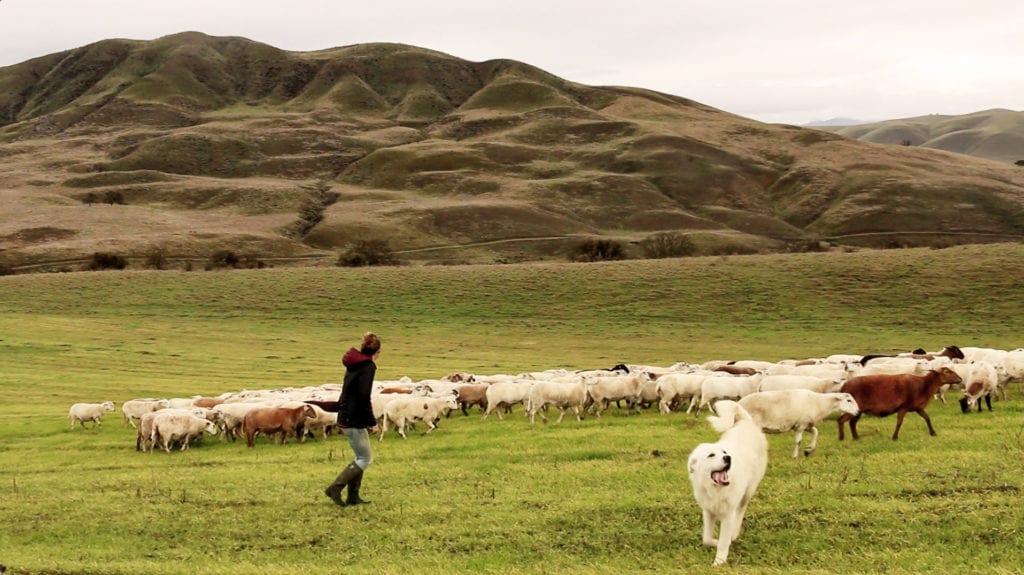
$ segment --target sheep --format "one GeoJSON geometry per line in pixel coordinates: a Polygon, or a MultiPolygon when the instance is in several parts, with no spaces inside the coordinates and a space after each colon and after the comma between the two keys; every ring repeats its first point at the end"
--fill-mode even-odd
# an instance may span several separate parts
{"type": "Polygon", "coordinates": [[[125,428],[130,424],[133,428],[137,427],[135,422],[144,414],[162,409],[166,409],[170,406],[170,402],[165,399],[158,399],[146,398],[128,400],[122,404],[122,412],[125,428]]]}
{"type": "Polygon", "coordinates": [[[491,384],[483,383],[485,384],[469,384],[460,386],[457,390],[457,396],[460,409],[465,416],[469,415],[467,409],[475,405],[479,406],[485,412],[487,408],[487,390],[491,384]]]}
{"type": "Polygon", "coordinates": [[[854,439],[860,439],[855,424],[864,413],[882,417],[898,413],[897,423],[892,439],[896,441],[906,413],[910,411],[918,413],[926,422],[930,435],[937,435],[924,408],[942,385],[961,383],[962,378],[948,367],[942,367],[937,370],[930,370],[923,375],[903,374],[888,374],[861,376],[852,378],[843,384],[841,391],[853,395],[862,413],[855,415],[843,413],[838,419],[839,439],[844,440],[844,423],[850,421],[850,429],[854,439]]]}
{"type": "Polygon", "coordinates": [[[497,411],[499,419],[503,419],[502,412],[503,409],[510,412],[512,406],[518,404],[523,404],[527,400],[530,388],[535,383],[528,380],[515,380],[511,381],[491,383],[486,392],[487,407],[484,414],[483,419],[485,419],[493,412],[497,411]]]}
{"type": "Polygon", "coordinates": [[[315,437],[318,430],[321,432],[323,439],[327,440],[328,429],[337,423],[337,412],[333,412],[327,411],[315,404],[307,401],[314,413],[314,417],[306,419],[305,426],[305,431],[310,437],[315,437]]]}
{"type": "Polygon", "coordinates": [[[592,411],[596,416],[600,417],[602,412],[607,409],[611,402],[622,400],[627,401],[627,414],[632,410],[640,411],[638,406],[640,393],[644,383],[651,378],[646,371],[638,371],[628,375],[599,377],[587,384],[587,390],[592,411]]]}
{"type": "Polygon", "coordinates": [[[968,413],[973,405],[977,402],[978,412],[982,410],[981,399],[985,398],[989,411],[992,411],[991,400],[991,394],[997,391],[999,384],[999,378],[996,366],[986,361],[976,361],[968,363],[954,364],[948,366],[962,378],[963,395],[959,401],[962,413],[968,413]]]}
{"type": "Polygon", "coordinates": [[[458,401],[456,395],[448,394],[443,397],[400,396],[388,402],[385,406],[381,426],[379,441],[382,441],[390,423],[394,423],[398,432],[403,439],[407,438],[405,432],[406,426],[412,422],[423,421],[428,425],[424,435],[436,429],[436,420],[439,419],[445,409],[458,409],[458,401]]]}
{"type": "Polygon", "coordinates": [[[722,399],[738,400],[747,395],[756,392],[762,378],[766,376],[762,372],[754,375],[708,377],[702,382],[699,402],[695,414],[700,412],[704,407],[712,404],[716,401],[722,399]]]}
{"type": "Polygon", "coordinates": [[[234,443],[241,429],[246,414],[255,409],[271,406],[269,404],[261,402],[247,401],[242,402],[226,402],[213,407],[212,409],[222,414],[222,420],[221,427],[224,432],[223,439],[228,439],[234,443]]]}
{"type": "Polygon", "coordinates": [[[540,381],[531,386],[526,404],[531,426],[535,421],[535,416],[539,411],[543,421],[547,424],[547,418],[544,412],[548,406],[558,407],[560,412],[556,424],[561,422],[567,408],[571,408],[579,421],[583,421],[582,412],[588,397],[586,385],[582,382],[572,383],[561,383],[540,381]]]}
{"type": "Polygon", "coordinates": [[[153,443],[153,424],[157,416],[176,414],[181,415],[187,415],[204,419],[213,423],[216,427],[215,434],[223,428],[224,414],[212,409],[194,407],[189,409],[179,408],[167,408],[142,414],[137,425],[137,433],[136,450],[145,452],[148,446],[153,443]]]}
{"type": "Polygon", "coordinates": [[[101,426],[104,414],[108,412],[113,412],[116,410],[115,403],[111,401],[105,401],[101,403],[76,403],[71,406],[68,413],[68,417],[71,429],[75,429],[75,422],[80,423],[83,429],[85,428],[85,422],[89,421],[93,422],[93,430],[97,427],[101,426]]]}
{"type": "Polygon", "coordinates": [[[758,391],[770,391],[794,389],[805,389],[821,393],[837,392],[841,386],[843,381],[840,379],[832,379],[816,377],[817,376],[786,374],[788,375],[765,375],[760,381],[758,387],[758,391]]]}
{"type": "Polygon", "coordinates": [[[187,413],[173,412],[166,413],[154,412],[151,424],[152,425],[151,440],[154,446],[161,445],[164,450],[169,453],[172,445],[176,442],[181,442],[180,450],[187,450],[191,440],[202,436],[204,432],[213,435],[219,432],[216,424],[210,420],[187,413]]]}
{"type": "Polygon", "coordinates": [[[289,434],[294,434],[299,443],[304,442],[305,423],[307,418],[311,419],[316,417],[313,406],[306,404],[302,404],[290,407],[258,407],[245,414],[242,424],[242,429],[246,439],[247,447],[252,448],[257,434],[274,434],[278,443],[285,443],[289,434]]]}
{"type": "Polygon", "coordinates": [[[786,389],[788,390],[760,391],[746,396],[739,400],[739,404],[745,408],[757,424],[767,433],[795,432],[793,458],[798,458],[804,431],[812,432],[812,440],[804,451],[806,457],[815,451],[819,434],[817,425],[832,413],[839,412],[854,415],[859,414],[859,408],[853,396],[848,393],[825,393],[802,389],[786,389]]]}
{"type": "Polygon", "coordinates": [[[709,377],[712,372],[704,370],[699,370],[694,372],[684,373],[674,373],[661,376],[655,381],[659,397],[659,411],[664,414],[670,413],[673,407],[683,401],[687,401],[699,396],[702,382],[705,378],[709,377]]]}

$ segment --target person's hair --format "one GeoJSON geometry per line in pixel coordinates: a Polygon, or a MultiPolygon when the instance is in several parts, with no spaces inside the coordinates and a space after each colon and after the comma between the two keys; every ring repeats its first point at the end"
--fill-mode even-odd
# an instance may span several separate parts
{"type": "Polygon", "coordinates": [[[381,344],[380,340],[373,332],[367,332],[363,335],[360,353],[367,355],[375,355],[380,350],[381,344]]]}

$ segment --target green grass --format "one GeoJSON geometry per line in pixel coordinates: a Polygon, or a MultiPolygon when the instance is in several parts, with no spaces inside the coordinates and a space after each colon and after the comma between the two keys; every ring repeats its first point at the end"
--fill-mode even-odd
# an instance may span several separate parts
{"type": "MultiPolygon", "coordinates": [[[[1018,348],[1024,321],[1017,274],[1024,246],[1011,244],[930,250],[730,257],[588,264],[370,269],[279,269],[225,272],[136,272],[0,276],[0,561],[17,573],[508,573],[711,572],[713,551],[700,547],[700,517],[685,474],[685,457],[697,443],[716,439],[704,418],[651,412],[627,417],[613,408],[604,418],[532,426],[518,413],[504,420],[454,415],[430,436],[388,437],[378,445],[362,491],[372,506],[337,510],[321,492],[352,455],[340,438],[279,446],[261,440],[253,449],[209,439],[187,452],[136,454],[133,433],[112,413],[100,429],[69,430],[65,415],[71,403],[311,385],[341,380],[340,355],[369,328],[383,337],[380,379],[437,377],[449,372],[512,373],[536,369],[607,367],[623,361],[659,365],[713,359],[769,359],[966,345],[1018,348]]],[[[1021,461],[1024,450],[1024,409],[1016,383],[1009,402],[996,402],[993,413],[961,415],[955,403],[930,405],[938,437],[929,437],[920,418],[909,414],[897,443],[889,439],[896,419],[864,418],[861,441],[838,443],[834,421],[823,425],[817,454],[793,461],[791,434],[770,436],[771,462],[727,569],[747,573],[1019,573],[1024,560],[1021,461]]]]}

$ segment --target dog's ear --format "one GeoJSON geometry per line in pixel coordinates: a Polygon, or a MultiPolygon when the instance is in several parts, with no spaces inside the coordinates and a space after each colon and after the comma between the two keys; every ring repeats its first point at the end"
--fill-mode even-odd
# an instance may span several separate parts
{"type": "Polygon", "coordinates": [[[695,467],[696,463],[696,458],[693,454],[689,457],[688,464],[688,471],[691,475],[692,474],[696,471],[695,467]]]}

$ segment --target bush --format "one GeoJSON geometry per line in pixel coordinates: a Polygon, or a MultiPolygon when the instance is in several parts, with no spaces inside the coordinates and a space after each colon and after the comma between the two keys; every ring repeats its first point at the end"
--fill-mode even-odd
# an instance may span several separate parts
{"type": "Polygon", "coordinates": [[[696,248],[692,240],[688,235],[677,232],[660,232],[647,237],[638,243],[646,258],[655,259],[693,256],[696,252],[696,248]]]}
{"type": "Polygon", "coordinates": [[[212,269],[237,268],[241,260],[237,254],[230,250],[219,250],[210,256],[206,269],[210,270],[212,269]]]}
{"type": "Polygon", "coordinates": [[[168,260],[166,252],[163,248],[155,248],[146,256],[146,266],[151,269],[164,270],[168,268],[168,260]]]}
{"type": "Polygon", "coordinates": [[[94,252],[87,267],[91,271],[109,270],[111,269],[122,270],[126,268],[128,264],[126,259],[122,256],[115,254],[103,252],[94,252]]]}
{"type": "Polygon", "coordinates": [[[336,265],[343,267],[354,267],[388,265],[398,265],[400,261],[391,250],[386,240],[361,240],[350,246],[340,255],[336,265]]]}
{"type": "Polygon", "coordinates": [[[622,243],[613,240],[603,239],[589,239],[582,242],[574,248],[570,254],[570,260],[578,262],[588,262],[620,260],[625,259],[625,250],[622,243]]]}
{"type": "Polygon", "coordinates": [[[126,203],[122,192],[115,190],[111,190],[104,193],[103,198],[103,202],[112,205],[117,204],[122,205],[126,203]]]}

